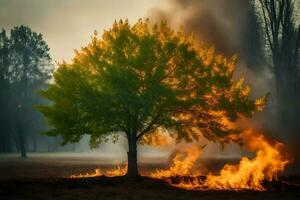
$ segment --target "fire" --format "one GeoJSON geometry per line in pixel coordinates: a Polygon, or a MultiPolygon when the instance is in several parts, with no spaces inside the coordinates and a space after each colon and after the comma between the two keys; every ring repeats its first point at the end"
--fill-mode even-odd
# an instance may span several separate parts
{"type": "Polygon", "coordinates": [[[81,173],[76,175],[74,174],[69,177],[70,178],[87,178],[101,176],[109,176],[107,177],[121,176],[125,175],[127,170],[127,162],[125,166],[119,166],[115,169],[106,170],[106,171],[99,169],[101,168],[94,169],[96,170],[92,173],[88,173],[82,174],[81,173]]]}
{"type": "MultiPolygon", "coordinates": [[[[267,139],[263,134],[248,130],[239,135],[234,135],[234,137],[239,137],[243,144],[243,147],[250,152],[254,153],[254,156],[248,157],[242,157],[238,164],[226,164],[219,172],[214,174],[210,172],[207,176],[204,176],[202,172],[197,168],[197,164],[205,146],[201,146],[194,143],[182,146],[175,151],[175,154],[171,155],[172,160],[169,169],[163,170],[157,170],[151,173],[150,177],[164,180],[171,185],[177,187],[190,190],[244,190],[251,190],[264,191],[263,182],[264,180],[270,181],[277,180],[278,173],[283,171],[285,167],[291,160],[287,153],[283,143],[273,140],[267,139]]],[[[92,173],[72,175],[68,178],[83,178],[101,176],[107,176],[109,177],[125,175],[127,170],[127,163],[123,166],[119,166],[115,169],[106,170],[97,169],[92,173]]]]}
{"type": "Polygon", "coordinates": [[[243,190],[248,189],[261,191],[266,190],[261,183],[265,180],[271,181],[277,179],[278,172],[282,172],[284,168],[290,161],[285,152],[284,145],[280,142],[268,140],[264,135],[249,130],[240,135],[241,138],[248,151],[255,152],[255,157],[251,159],[246,157],[242,157],[239,163],[235,165],[226,164],[216,176],[211,173],[209,173],[206,179],[196,177],[202,173],[192,175],[188,180],[183,177],[190,174],[186,173],[194,164],[197,159],[193,155],[195,154],[185,154],[188,156],[183,160],[188,162],[186,164],[178,164],[178,155],[173,159],[173,163],[169,170],[162,171],[158,171],[152,174],[152,177],[165,179],[172,185],[181,188],[193,190],[243,190]],[[180,175],[182,177],[177,183],[173,183],[170,178],[175,175],[180,175]]]}
{"type": "Polygon", "coordinates": [[[231,189],[236,190],[245,189],[264,190],[262,185],[262,181],[265,180],[271,181],[275,179],[276,181],[278,172],[284,171],[284,167],[291,161],[287,157],[284,152],[284,145],[276,141],[269,141],[261,134],[255,133],[252,131],[248,131],[241,135],[241,136],[247,148],[251,151],[256,152],[256,156],[252,159],[246,158],[248,157],[243,157],[238,165],[225,165],[218,175],[209,174],[204,184],[207,187],[211,189],[231,189]]]}
{"type": "Polygon", "coordinates": [[[172,161],[172,164],[169,170],[158,170],[150,175],[151,177],[156,178],[165,178],[177,176],[188,176],[192,177],[199,176],[200,174],[193,172],[193,166],[200,156],[202,152],[203,147],[200,147],[196,145],[192,145],[194,146],[186,146],[180,149],[181,150],[177,153],[172,161]]]}

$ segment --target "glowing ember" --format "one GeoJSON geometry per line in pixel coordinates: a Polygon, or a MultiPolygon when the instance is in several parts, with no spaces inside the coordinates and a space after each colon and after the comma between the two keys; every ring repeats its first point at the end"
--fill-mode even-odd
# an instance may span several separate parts
{"type": "Polygon", "coordinates": [[[106,170],[106,171],[99,169],[100,168],[96,169],[95,170],[93,173],[78,174],[76,175],[72,175],[68,178],[85,178],[101,176],[109,176],[107,177],[121,176],[125,175],[127,171],[127,162],[125,166],[122,166],[124,167],[119,166],[115,169],[106,170]]]}
{"type": "MultiPolygon", "coordinates": [[[[218,175],[209,174],[205,179],[201,179],[193,174],[189,180],[183,178],[187,175],[191,175],[186,172],[193,166],[195,161],[194,154],[186,154],[187,158],[183,159],[188,162],[185,166],[184,164],[177,165],[178,160],[178,156],[175,156],[173,163],[169,170],[159,171],[151,175],[152,177],[164,179],[172,185],[181,188],[193,190],[241,190],[245,189],[258,190],[265,190],[261,183],[265,180],[271,181],[277,179],[277,174],[285,169],[284,168],[290,161],[284,150],[284,145],[276,141],[267,140],[262,134],[255,133],[252,131],[248,131],[240,135],[240,136],[248,150],[256,153],[256,156],[252,160],[246,157],[242,157],[238,165],[225,165],[218,175]],[[173,175],[182,176],[177,183],[173,183],[171,178],[173,175]],[[166,179],[168,176],[170,179],[166,179]]],[[[200,172],[196,175],[202,174],[200,172]]]]}

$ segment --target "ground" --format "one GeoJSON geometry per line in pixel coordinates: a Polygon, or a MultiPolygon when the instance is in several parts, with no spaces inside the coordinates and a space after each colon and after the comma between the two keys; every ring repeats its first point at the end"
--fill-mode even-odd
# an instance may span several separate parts
{"type": "MultiPolygon", "coordinates": [[[[91,156],[74,156],[59,154],[39,154],[35,155],[31,155],[26,159],[22,159],[15,156],[0,155],[0,200],[6,200],[41,199],[45,200],[50,199],[82,199],[86,200],[101,199],[139,200],[156,199],[162,200],[167,199],[179,199],[190,200],[199,199],[203,200],[218,199],[244,199],[242,200],[255,199],[273,200],[280,199],[300,199],[300,187],[290,187],[283,190],[276,190],[264,192],[242,191],[244,192],[212,191],[190,191],[174,188],[159,180],[155,180],[145,177],[136,182],[130,181],[123,177],[117,177],[111,178],[105,177],[101,177],[85,179],[68,179],[67,176],[81,172],[90,172],[97,168],[110,168],[112,165],[108,162],[107,158],[97,159],[91,156]]],[[[145,162],[140,164],[140,170],[147,172],[160,164],[152,164],[145,162]]],[[[292,183],[300,183],[300,177],[295,176],[291,177],[283,177],[282,180],[292,183]]]]}

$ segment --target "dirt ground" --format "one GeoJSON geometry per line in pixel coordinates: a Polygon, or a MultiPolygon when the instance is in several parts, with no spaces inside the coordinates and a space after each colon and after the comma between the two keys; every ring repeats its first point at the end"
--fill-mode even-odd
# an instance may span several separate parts
{"type": "MultiPolygon", "coordinates": [[[[85,179],[67,179],[66,177],[70,175],[85,172],[91,172],[96,168],[112,168],[112,161],[107,158],[101,158],[55,154],[38,154],[30,156],[26,159],[22,159],[14,155],[0,155],[0,200],[8,200],[39,199],[43,200],[52,199],[82,199],[86,200],[101,199],[140,200],[155,199],[162,200],[179,199],[190,200],[199,199],[203,200],[222,199],[241,199],[245,200],[252,199],[276,200],[277,199],[300,199],[300,188],[294,184],[300,184],[300,176],[281,177],[281,180],[294,186],[277,189],[272,189],[265,192],[244,191],[240,192],[216,191],[190,191],[174,188],[159,180],[155,180],[145,177],[136,182],[130,181],[123,177],[115,177],[113,178],[101,177],[85,179]]],[[[145,162],[140,164],[140,170],[146,173],[154,168],[166,166],[162,164],[150,162],[145,162]]],[[[115,158],[114,163],[120,158],[115,158]]]]}

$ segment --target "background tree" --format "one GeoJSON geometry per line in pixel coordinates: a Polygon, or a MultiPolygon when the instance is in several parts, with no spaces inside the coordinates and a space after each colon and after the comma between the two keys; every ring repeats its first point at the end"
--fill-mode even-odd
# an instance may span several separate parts
{"type": "Polygon", "coordinates": [[[138,176],[137,163],[137,144],[145,135],[152,134],[158,130],[165,130],[179,141],[183,139],[189,141],[198,139],[202,135],[211,140],[225,143],[234,140],[233,135],[239,132],[230,128],[225,121],[236,121],[240,116],[250,117],[258,110],[262,109],[265,97],[254,101],[249,99],[250,88],[243,85],[242,79],[237,82],[232,80],[234,66],[236,61],[235,57],[229,60],[221,56],[214,55],[213,49],[195,48],[193,38],[185,36],[183,30],[175,32],[164,23],[152,26],[148,21],[140,20],[132,26],[126,21],[115,22],[112,28],[104,33],[102,37],[95,35],[87,47],[82,48],[76,55],[71,63],[61,63],[54,75],[54,82],[48,89],[40,92],[44,97],[52,101],[52,105],[39,106],[39,110],[47,117],[52,129],[47,134],[52,135],[62,135],[65,143],[79,141],[82,136],[86,134],[91,136],[90,142],[93,147],[104,141],[111,135],[116,140],[121,133],[128,139],[128,165],[127,176],[134,177],[138,176]]]}
{"type": "Polygon", "coordinates": [[[38,97],[35,93],[35,90],[42,88],[44,83],[49,79],[52,71],[51,60],[49,54],[49,49],[42,37],[42,35],[32,31],[29,27],[23,26],[12,28],[10,36],[10,56],[11,66],[9,67],[10,91],[13,95],[10,95],[10,108],[12,128],[15,135],[16,135],[17,141],[22,157],[26,157],[26,151],[25,147],[26,137],[28,133],[33,131],[32,127],[32,123],[34,123],[34,116],[39,114],[31,107],[38,102],[38,97]]]}
{"type": "Polygon", "coordinates": [[[9,105],[10,89],[9,68],[11,64],[10,53],[10,42],[5,30],[0,31],[0,111],[1,109],[0,116],[0,137],[3,142],[0,143],[0,152],[8,152],[12,151],[13,138],[11,132],[10,126],[9,105]]]}
{"type": "Polygon", "coordinates": [[[298,126],[299,124],[297,114],[300,108],[299,77],[299,62],[300,54],[299,56],[300,40],[300,28],[299,21],[297,22],[297,16],[295,8],[296,4],[294,0],[259,0],[261,9],[265,35],[268,47],[268,51],[271,59],[271,64],[274,74],[276,85],[278,108],[278,114],[279,118],[278,123],[280,130],[285,132],[298,130],[298,126]]]}
{"type": "Polygon", "coordinates": [[[243,31],[241,35],[241,49],[239,53],[239,54],[243,60],[244,59],[245,63],[246,63],[248,68],[249,68],[258,74],[263,70],[264,70],[265,59],[264,54],[264,50],[263,45],[264,45],[262,26],[259,20],[259,17],[256,10],[255,4],[255,0],[245,0],[242,2],[246,5],[247,9],[247,12],[245,18],[245,23],[243,31]]]}
{"type": "Polygon", "coordinates": [[[299,158],[300,158],[298,141],[300,140],[299,129],[300,127],[298,114],[300,111],[300,60],[300,27],[299,14],[300,5],[298,1],[290,0],[259,0],[259,8],[261,12],[261,18],[263,23],[266,46],[267,58],[274,74],[274,78],[276,86],[276,98],[277,118],[277,129],[279,132],[279,137],[288,143],[295,159],[292,170],[298,170],[300,165],[299,158]]]}

